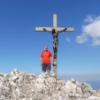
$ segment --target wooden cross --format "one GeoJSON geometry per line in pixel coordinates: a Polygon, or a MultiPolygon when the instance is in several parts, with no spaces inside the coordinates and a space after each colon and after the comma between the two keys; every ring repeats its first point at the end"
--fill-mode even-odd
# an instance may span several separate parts
{"type": "Polygon", "coordinates": [[[58,79],[57,78],[57,58],[58,44],[58,36],[60,32],[73,32],[74,30],[74,28],[72,27],[57,27],[57,16],[55,13],[53,16],[53,27],[36,27],[36,31],[47,32],[51,32],[53,37],[53,54],[54,52],[53,61],[53,72],[54,78],[58,79]]]}

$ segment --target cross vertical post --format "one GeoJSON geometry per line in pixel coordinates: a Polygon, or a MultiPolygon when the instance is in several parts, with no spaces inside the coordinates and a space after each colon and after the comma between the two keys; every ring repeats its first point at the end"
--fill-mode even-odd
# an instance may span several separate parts
{"type": "Polygon", "coordinates": [[[53,74],[54,78],[57,78],[57,59],[58,45],[58,38],[57,25],[57,15],[55,13],[53,16],[53,27],[55,28],[52,29],[53,43],[53,55],[54,53],[53,58],[53,74]]]}
{"type": "Polygon", "coordinates": [[[36,31],[47,32],[51,32],[53,37],[53,54],[54,52],[53,61],[53,76],[56,80],[57,78],[57,59],[58,45],[58,41],[59,43],[58,37],[59,33],[64,32],[73,32],[74,30],[74,28],[72,27],[57,27],[57,16],[55,13],[53,16],[53,27],[36,27],[36,31]]]}

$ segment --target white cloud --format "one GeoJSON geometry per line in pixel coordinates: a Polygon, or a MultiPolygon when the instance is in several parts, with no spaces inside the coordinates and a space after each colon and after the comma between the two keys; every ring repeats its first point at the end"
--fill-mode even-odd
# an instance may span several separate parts
{"type": "Polygon", "coordinates": [[[76,37],[76,42],[78,43],[82,43],[80,44],[87,42],[87,39],[88,41],[90,37],[92,41],[91,40],[93,46],[94,45],[100,45],[100,16],[93,18],[92,16],[88,16],[89,17],[86,17],[85,21],[87,23],[82,26],[82,34],[81,35],[76,37]]]}
{"type": "Polygon", "coordinates": [[[82,36],[77,36],[76,39],[77,43],[82,44],[87,41],[87,38],[85,36],[81,35],[82,36]]]}
{"type": "Polygon", "coordinates": [[[86,17],[84,21],[84,22],[88,23],[93,22],[93,20],[92,15],[91,17],[90,15],[86,17]]]}
{"type": "Polygon", "coordinates": [[[100,45],[100,37],[98,40],[97,38],[93,40],[93,45],[100,45]]]}

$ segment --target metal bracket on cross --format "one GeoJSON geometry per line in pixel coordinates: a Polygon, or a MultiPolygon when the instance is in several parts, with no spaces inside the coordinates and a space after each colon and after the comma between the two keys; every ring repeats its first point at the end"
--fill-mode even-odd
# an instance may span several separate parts
{"type": "Polygon", "coordinates": [[[74,30],[74,28],[72,27],[58,27],[57,24],[57,16],[55,13],[53,16],[53,27],[36,27],[35,31],[36,29],[36,31],[45,32],[51,32],[53,37],[53,50],[54,54],[53,63],[53,68],[54,78],[57,78],[57,58],[58,44],[58,33],[65,32],[73,32],[74,30]]]}

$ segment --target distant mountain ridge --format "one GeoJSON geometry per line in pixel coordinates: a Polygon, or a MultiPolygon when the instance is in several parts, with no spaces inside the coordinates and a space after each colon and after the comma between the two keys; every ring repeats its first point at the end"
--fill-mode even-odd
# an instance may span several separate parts
{"type": "Polygon", "coordinates": [[[98,77],[97,76],[100,76],[100,75],[59,75],[58,78],[61,79],[68,80],[72,78],[73,78],[80,81],[85,81],[87,83],[91,84],[91,86],[95,89],[100,89],[100,77],[98,77]],[[94,78],[96,77],[97,77],[98,78],[94,78]]]}

